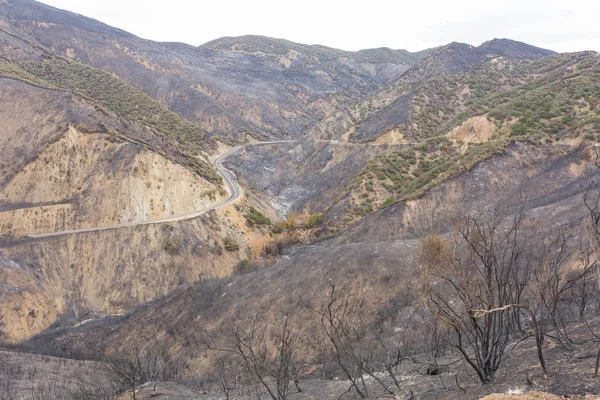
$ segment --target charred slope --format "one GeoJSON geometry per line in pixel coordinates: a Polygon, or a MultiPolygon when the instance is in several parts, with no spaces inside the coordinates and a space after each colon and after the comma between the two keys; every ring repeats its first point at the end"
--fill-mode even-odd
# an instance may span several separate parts
{"type": "Polygon", "coordinates": [[[11,0],[0,4],[0,13],[5,24],[20,32],[29,35],[60,55],[115,74],[179,114],[211,132],[238,139],[249,133],[258,137],[273,135],[301,135],[311,128],[318,120],[361,99],[395,78],[416,62],[421,56],[402,51],[375,49],[352,53],[316,46],[308,46],[262,37],[224,38],[199,47],[170,43],[157,43],[142,39],[94,20],[28,0],[11,0]]]}
{"type": "MultiPolygon", "coordinates": [[[[160,103],[119,79],[106,72],[57,56],[34,40],[0,28],[0,39],[4,44],[0,61],[0,77],[22,82],[34,88],[69,94],[94,109],[87,113],[108,121],[104,124],[99,122],[89,127],[90,131],[115,134],[115,136],[146,147],[171,159],[215,183],[219,182],[220,178],[209,163],[197,156],[204,156],[215,149],[215,141],[208,133],[164,107],[160,103]]],[[[66,117],[65,124],[80,124],[85,131],[84,122],[78,112],[66,117]]],[[[45,111],[40,102],[34,102],[40,115],[45,111]]],[[[4,101],[10,104],[11,99],[5,96],[4,101]]],[[[19,94],[13,90],[13,96],[19,94]]],[[[23,102],[20,106],[27,107],[23,102]]]]}
{"type": "Polygon", "coordinates": [[[151,344],[156,339],[183,346],[182,352],[192,356],[199,340],[197,334],[203,329],[216,330],[233,321],[241,321],[265,307],[270,314],[297,316],[294,323],[306,324],[304,317],[299,317],[306,307],[313,310],[321,304],[331,282],[341,287],[352,287],[367,304],[373,317],[389,307],[401,310],[411,304],[404,295],[418,286],[416,261],[412,258],[418,239],[429,232],[449,229],[459,210],[481,210],[491,204],[497,204],[500,197],[507,217],[519,203],[520,196],[525,193],[527,226],[541,230],[560,225],[577,237],[581,219],[585,216],[582,197],[598,174],[589,157],[589,149],[582,147],[549,146],[538,148],[524,144],[514,144],[506,154],[493,157],[459,178],[445,183],[418,200],[400,203],[373,214],[337,236],[312,246],[304,247],[281,259],[274,266],[227,279],[202,282],[153,302],[123,317],[94,321],[76,328],[62,328],[49,331],[24,343],[25,348],[54,352],[85,352],[88,346],[111,352],[124,348],[151,344]]]}
{"type": "MultiPolygon", "coordinates": [[[[479,162],[504,151],[508,143],[517,140],[538,144],[550,142],[579,143],[583,140],[595,143],[600,131],[600,88],[598,81],[600,74],[600,59],[598,53],[582,52],[548,56],[533,60],[522,61],[493,58],[485,62],[477,72],[455,76],[445,75],[430,79],[418,85],[417,91],[406,94],[414,100],[407,103],[409,109],[406,123],[387,127],[383,134],[375,133],[386,124],[387,117],[398,118],[408,109],[395,107],[408,98],[402,97],[365,120],[373,129],[376,139],[374,145],[394,144],[389,151],[376,155],[364,166],[347,187],[341,199],[333,208],[344,214],[346,221],[359,218],[396,201],[416,198],[443,181],[467,171],[479,162]],[[407,148],[397,149],[403,142],[407,148]]],[[[357,125],[349,129],[347,136],[350,140],[361,131],[357,125]]]]}
{"type": "MultiPolygon", "coordinates": [[[[477,71],[459,75],[442,75],[418,84],[417,91],[401,98],[365,120],[378,133],[389,122],[388,118],[408,118],[405,124],[385,128],[385,133],[369,144],[330,140],[306,141],[284,146],[252,149],[240,158],[231,160],[230,164],[252,189],[263,194],[279,210],[298,212],[306,208],[312,211],[325,212],[328,219],[342,225],[363,217],[396,201],[416,198],[445,180],[458,176],[489,157],[504,152],[509,143],[518,140],[540,145],[555,141],[567,143],[595,142],[600,132],[600,59],[597,53],[583,52],[548,56],[524,61],[493,58],[483,63],[477,71]]],[[[352,128],[357,135],[358,125],[352,128]]]]}
{"type": "Polygon", "coordinates": [[[556,52],[529,45],[525,43],[503,38],[501,39],[496,38],[494,39],[483,43],[479,48],[488,52],[511,58],[534,59],[556,54],[556,52]]]}
{"type": "Polygon", "coordinates": [[[344,143],[308,139],[290,144],[250,147],[238,157],[228,160],[227,167],[235,171],[244,186],[261,196],[283,217],[291,213],[300,213],[304,211],[323,213],[343,197],[347,186],[353,178],[373,156],[402,147],[403,146],[360,146],[344,143]]]}
{"type": "MultiPolygon", "coordinates": [[[[269,54],[277,54],[286,55],[291,51],[301,53],[307,56],[311,56],[323,61],[334,61],[344,58],[360,63],[397,64],[411,65],[417,62],[423,54],[411,53],[405,50],[395,50],[387,48],[369,49],[362,50],[355,52],[345,51],[318,45],[306,45],[296,43],[282,39],[276,39],[263,36],[253,35],[247,35],[239,37],[227,37],[214,40],[200,46],[217,50],[225,50],[245,52],[249,53],[258,52],[269,54]]],[[[377,78],[383,83],[390,78],[384,75],[377,78]]]]}
{"type": "Polygon", "coordinates": [[[126,229],[95,235],[74,235],[52,240],[24,239],[27,235],[153,219],[192,212],[220,201],[226,194],[219,190],[219,176],[203,158],[216,143],[201,129],[162,106],[155,100],[106,72],[56,56],[33,39],[1,30],[0,87],[0,118],[2,122],[0,176],[0,312],[2,340],[17,341],[45,329],[61,317],[79,320],[86,315],[122,312],[158,296],[164,295],[180,285],[209,277],[230,275],[235,264],[246,255],[244,227],[228,219],[243,219],[233,208],[229,217],[211,215],[190,223],[126,229]],[[240,244],[237,250],[224,253],[222,245],[225,238],[240,244]],[[148,267],[144,271],[138,267],[138,262],[148,267]]]}

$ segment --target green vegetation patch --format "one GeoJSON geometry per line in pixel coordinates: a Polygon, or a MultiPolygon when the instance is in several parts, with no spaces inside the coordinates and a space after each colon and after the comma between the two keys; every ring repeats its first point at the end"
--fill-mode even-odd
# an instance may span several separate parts
{"type": "Polygon", "coordinates": [[[18,65],[14,63],[2,62],[4,61],[0,60],[0,76],[3,76],[17,79],[24,82],[38,86],[50,89],[57,89],[57,87],[47,82],[46,82],[22,68],[18,65]]]}
{"type": "Polygon", "coordinates": [[[226,237],[223,241],[223,246],[228,252],[238,251],[240,247],[238,243],[236,242],[231,238],[230,237],[226,237]]]}
{"type": "Polygon", "coordinates": [[[314,228],[320,226],[323,222],[323,218],[321,213],[314,213],[310,215],[308,221],[308,225],[310,228],[314,228]]]}
{"type": "Polygon", "coordinates": [[[164,107],[157,101],[112,75],[104,71],[88,67],[79,63],[62,59],[56,58],[42,61],[21,63],[20,67],[28,73],[57,87],[66,89],[98,103],[102,106],[122,117],[139,122],[156,129],[166,135],[173,135],[178,142],[193,145],[200,149],[205,149],[208,137],[200,128],[164,107]]]}
{"type": "Polygon", "coordinates": [[[252,207],[251,206],[247,212],[246,211],[245,217],[248,225],[252,227],[254,226],[267,225],[271,225],[271,220],[258,210],[252,207]]]}
{"type": "Polygon", "coordinates": [[[504,140],[482,143],[471,143],[464,152],[456,148],[447,137],[436,137],[426,141],[421,145],[396,152],[380,154],[372,160],[359,172],[350,185],[350,190],[359,193],[360,202],[356,204],[351,212],[355,216],[362,216],[373,211],[376,205],[372,195],[375,178],[390,196],[380,206],[385,207],[399,201],[417,198],[430,188],[469,170],[482,161],[504,151],[508,141],[504,140]]]}
{"type": "MultiPolygon", "coordinates": [[[[220,177],[208,163],[200,161],[197,157],[201,151],[209,151],[212,142],[208,134],[191,122],[186,120],[168,109],[152,98],[118,78],[104,71],[92,68],[76,62],[60,58],[53,58],[37,62],[9,63],[0,61],[0,75],[10,77],[31,84],[49,89],[63,90],[77,94],[107,113],[112,113],[125,120],[142,124],[148,127],[155,136],[164,140],[179,151],[181,156],[169,157],[174,161],[191,168],[210,181],[217,183],[222,181],[220,177]]],[[[121,132],[122,138],[138,144],[150,146],[138,138],[130,136],[128,132],[121,132]]],[[[159,146],[152,149],[165,157],[164,150],[159,146]]]]}
{"type": "Polygon", "coordinates": [[[556,140],[563,138],[597,133],[600,129],[600,58],[594,53],[578,53],[546,57],[527,64],[518,65],[525,72],[531,75],[523,84],[509,90],[496,91],[474,103],[457,117],[449,127],[455,126],[475,115],[486,115],[511,137],[532,139],[541,138],[556,140]]]}
{"type": "Polygon", "coordinates": [[[552,55],[538,60],[491,60],[476,71],[461,75],[433,77],[419,84],[415,91],[408,123],[402,126],[406,139],[423,143],[413,147],[376,156],[355,176],[348,189],[353,195],[345,221],[368,214],[377,208],[389,206],[395,202],[419,197],[429,189],[472,168],[479,163],[503,151],[511,141],[525,141],[534,144],[581,136],[594,141],[600,141],[600,58],[595,52],[552,55]],[[486,116],[498,129],[489,142],[456,145],[444,135],[468,119],[477,116],[486,116]]]}

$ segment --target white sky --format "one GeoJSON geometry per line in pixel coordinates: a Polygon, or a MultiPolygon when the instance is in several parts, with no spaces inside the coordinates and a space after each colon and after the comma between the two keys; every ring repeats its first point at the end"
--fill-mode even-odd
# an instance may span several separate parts
{"type": "Polygon", "coordinates": [[[286,39],[307,44],[319,44],[347,50],[379,47],[402,48],[415,51],[456,41],[477,45],[492,38],[509,38],[561,52],[585,50],[600,50],[600,0],[369,0],[365,1],[347,0],[156,0],[41,0],[46,4],[76,12],[125,30],[141,37],[158,41],[175,41],[198,45],[220,37],[256,34],[286,39]]]}

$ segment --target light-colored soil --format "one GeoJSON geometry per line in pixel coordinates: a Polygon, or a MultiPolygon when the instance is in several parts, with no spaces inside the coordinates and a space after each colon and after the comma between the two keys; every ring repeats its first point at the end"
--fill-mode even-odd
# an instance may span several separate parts
{"type": "Polygon", "coordinates": [[[380,136],[376,139],[375,144],[390,144],[395,145],[404,143],[404,137],[401,128],[395,128],[380,136]]]}
{"type": "Polygon", "coordinates": [[[524,394],[493,394],[482,398],[481,400],[562,400],[566,398],[554,395],[546,393],[538,392],[532,392],[524,394]]]}
{"type": "Polygon", "coordinates": [[[156,219],[189,213],[209,206],[223,200],[226,196],[219,195],[216,187],[180,165],[172,162],[153,152],[136,149],[130,144],[110,142],[105,134],[84,134],[71,126],[62,138],[48,147],[11,180],[0,194],[2,202],[6,205],[16,204],[18,209],[0,213],[0,232],[20,236],[156,219]]]}
{"type": "Polygon", "coordinates": [[[459,140],[465,143],[475,143],[488,142],[497,129],[495,125],[484,116],[476,116],[468,119],[459,126],[455,128],[446,135],[447,137],[459,140]]]}

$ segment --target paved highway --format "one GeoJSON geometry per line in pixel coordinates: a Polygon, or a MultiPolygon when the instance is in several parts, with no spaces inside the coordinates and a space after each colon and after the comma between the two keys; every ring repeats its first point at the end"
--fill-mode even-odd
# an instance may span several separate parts
{"type": "MultiPolygon", "coordinates": [[[[233,173],[225,168],[222,164],[229,156],[240,154],[245,146],[239,146],[229,150],[218,157],[213,161],[213,165],[222,178],[230,194],[229,198],[223,202],[211,206],[191,213],[151,220],[123,223],[114,225],[94,227],[39,234],[29,235],[27,237],[36,239],[56,237],[60,236],[112,230],[127,227],[131,227],[161,223],[176,222],[192,219],[202,215],[208,212],[228,205],[238,200],[243,193],[233,173]]],[[[298,142],[295,140],[285,140],[281,141],[259,142],[247,146],[255,146],[284,143],[293,143],[298,142]]]]}

